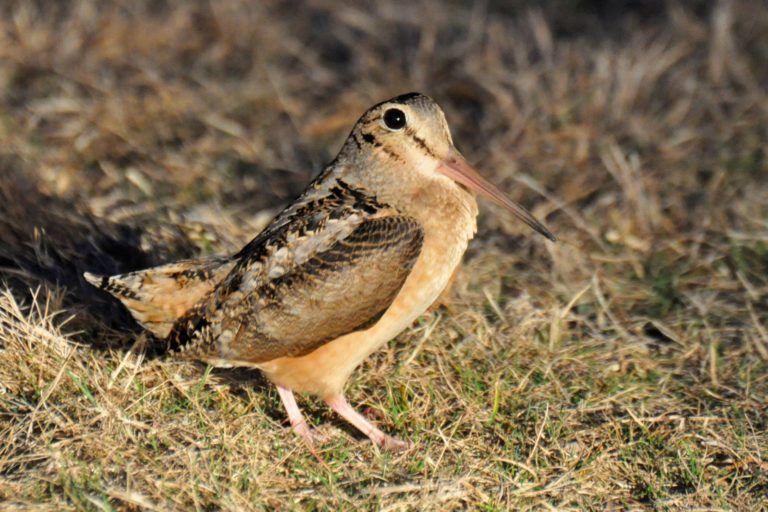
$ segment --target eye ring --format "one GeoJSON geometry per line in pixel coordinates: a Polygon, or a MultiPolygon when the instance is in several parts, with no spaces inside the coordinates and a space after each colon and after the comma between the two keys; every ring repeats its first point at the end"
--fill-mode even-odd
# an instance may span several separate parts
{"type": "Polygon", "coordinates": [[[391,108],[385,111],[383,118],[384,123],[387,128],[393,131],[398,131],[405,127],[407,123],[405,114],[402,110],[395,108],[391,108]]]}

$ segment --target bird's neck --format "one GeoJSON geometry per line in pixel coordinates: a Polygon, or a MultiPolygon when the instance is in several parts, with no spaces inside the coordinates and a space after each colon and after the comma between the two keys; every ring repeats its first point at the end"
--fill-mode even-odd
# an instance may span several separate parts
{"type": "Polygon", "coordinates": [[[402,192],[399,198],[394,198],[394,207],[415,218],[422,224],[426,236],[454,236],[462,240],[467,241],[473,237],[476,231],[476,220],[478,212],[478,207],[474,194],[452,183],[444,184],[442,180],[425,182],[422,186],[413,188],[402,192]]]}

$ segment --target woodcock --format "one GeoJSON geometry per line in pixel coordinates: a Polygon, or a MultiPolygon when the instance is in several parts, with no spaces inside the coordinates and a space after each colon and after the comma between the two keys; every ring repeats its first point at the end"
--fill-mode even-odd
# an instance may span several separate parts
{"type": "Polygon", "coordinates": [[[326,167],[295,202],[286,207],[260,234],[233,256],[181,261],[128,274],[105,277],[85,274],[87,281],[119,298],[144,327],[166,342],[173,354],[181,358],[200,360],[215,366],[257,367],[276,385],[293,429],[310,443],[315,437],[295,402],[294,391],[320,396],[326,404],[384,449],[400,449],[408,445],[380,431],[347,403],[342,390],[352,371],[368,356],[406,328],[432,305],[447,287],[476,229],[476,192],[506,208],[553,242],[555,238],[540,222],[479,175],[454,147],[444,113],[430,97],[412,92],[375,105],[359,119],[335,160],[326,167]]]}

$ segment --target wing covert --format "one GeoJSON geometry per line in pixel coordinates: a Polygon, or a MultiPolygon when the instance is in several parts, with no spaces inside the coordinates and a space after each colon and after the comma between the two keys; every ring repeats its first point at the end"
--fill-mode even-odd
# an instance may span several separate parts
{"type": "Polygon", "coordinates": [[[407,217],[393,216],[376,218],[364,221],[348,236],[338,241],[327,250],[312,257],[304,264],[265,286],[259,298],[261,303],[244,323],[243,335],[229,344],[234,355],[241,352],[261,360],[304,354],[337,337],[372,325],[388,308],[404,283],[420,252],[422,241],[422,232],[416,221],[407,217]]]}

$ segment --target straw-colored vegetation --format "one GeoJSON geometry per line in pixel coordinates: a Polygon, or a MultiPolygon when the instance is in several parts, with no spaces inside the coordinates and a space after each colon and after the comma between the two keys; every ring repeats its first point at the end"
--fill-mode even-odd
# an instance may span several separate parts
{"type": "Polygon", "coordinates": [[[365,8],[328,0],[282,4],[275,2],[97,1],[39,2],[10,0],[0,4],[0,396],[0,507],[4,510],[327,509],[715,509],[758,510],[768,502],[768,98],[768,9],[764,2],[626,2],[568,1],[495,3],[378,2],[365,8]],[[448,306],[429,314],[364,364],[350,382],[348,397],[386,430],[416,443],[404,454],[381,453],[312,399],[301,400],[311,421],[331,437],[312,451],[289,431],[276,392],[256,372],[215,370],[165,359],[115,301],[83,284],[80,272],[122,272],[193,254],[236,251],[332,157],[356,118],[369,104],[409,90],[425,91],[444,106],[458,146],[489,177],[543,218],[562,241],[550,244],[498,209],[483,202],[480,229],[448,306]]]}

